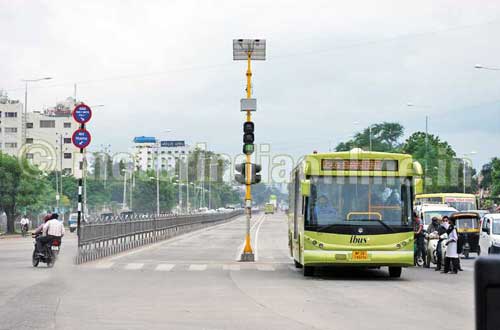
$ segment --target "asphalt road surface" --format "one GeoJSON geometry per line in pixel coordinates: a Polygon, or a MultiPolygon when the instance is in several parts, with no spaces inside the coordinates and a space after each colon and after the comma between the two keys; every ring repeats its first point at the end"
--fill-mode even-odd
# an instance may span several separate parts
{"type": "Polygon", "coordinates": [[[31,256],[33,245],[31,238],[0,238],[0,329],[282,329],[383,329],[470,330],[474,328],[473,276],[473,259],[462,261],[464,271],[457,275],[441,274],[431,269],[414,268],[404,269],[402,279],[389,279],[386,270],[321,269],[315,277],[305,278],[300,270],[295,269],[288,255],[286,221],[283,214],[267,215],[255,215],[252,225],[253,246],[258,260],[254,263],[242,263],[237,261],[243,243],[245,224],[243,217],[227,223],[180,236],[162,242],[98,261],[77,266],[71,263],[76,251],[75,234],[68,234],[63,243],[61,254],[54,268],[48,269],[43,263],[37,268],[31,267],[31,256]]]}

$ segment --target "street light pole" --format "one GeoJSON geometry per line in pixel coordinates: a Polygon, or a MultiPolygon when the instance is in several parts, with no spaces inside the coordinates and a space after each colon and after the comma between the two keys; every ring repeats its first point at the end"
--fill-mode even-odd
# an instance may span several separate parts
{"type": "Polygon", "coordinates": [[[160,151],[159,150],[160,141],[158,138],[156,141],[156,214],[159,215],[160,213],[160,200],[159,196],[160,192],[160,185],[159,187],[160,179],[160,168],[159,155],[160,151]]]}
{"type": "Polygon", "coordinates": [[[44,78],[30,79],[22,79],[23,82],[25,82],[25,95],[24,102],[24,114],[22,122],[23,126],[22,128],[23,130],[23,140],[22,144],[26,143],[27,134],[27,130],[26,123],[27,125],[28,99],[28,83],[32,82],[36,82],[44,80],[50,80],[53,78],[51,77],[42,77],[44,78]]]}
{"type": "Polygon", "coordinates": [[[476,154],[478,152],[474,151],[471,151],[471,152],[463,154],[462,160],[463,164],[463,174],[462,172],[463,178],[463,193],[466,193],[466,160],[465,162],[467,156],[476,154]]]}
{"type": "MultiPolygon", "coordinates": [[[[425,193],[427,189],[426,179],[427,179],[428,159],[428,141],[429,135],[428,131],[429,121],[429,116],[427,113],[425,116],[425,145],[424,166],[424,191],[425,193]]],[[[408,108],[409,107],[418,108],[431,108],[428,106],[423,106],[415,105],[411,103],[407,103],[408,108]]]]}

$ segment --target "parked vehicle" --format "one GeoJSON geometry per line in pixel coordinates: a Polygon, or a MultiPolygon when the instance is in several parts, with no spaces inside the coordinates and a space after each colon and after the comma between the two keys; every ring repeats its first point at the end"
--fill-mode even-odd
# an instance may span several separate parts
{"type": "Polygon", "coordinates": [[[55,263],[60,250],[61,244],[61,239],[55,239],[48,243],[44,245],[43,251],[39,255],[36,251],[36,238],[40,235],[32,235],[34,239],[34,250],[32,256],[32,263],[33,267],[37,267],[40,262],[46,263],[49,268],[53,267],[55,263]]]}
{"type": "Polygon", "coordinates": [[[479,244],[479,248],[478,254],[482,253],[485,254],[500,254],[500,213],[493,214],[488,214],[483,217],[482,224],[480,232],[479,244]]]}
{"type": "Polygon", "coordinates": [[[469,253],[478,253],[479,249],[480,223],[480,215],[476,212],[458,212],[451,214],[450,219],[455,219],[458,236],[458,251],[462,251],[465,258],[469,258],[469,253]]]}
{"type": "Polygon", "coordinates": [[[449,216],[454,213],[458,211],[458,210],[445,204],[423,204],[416,207],[416,211],[420,218],[423,220],[424,230],[427,230],[428,226],[432,221],[432,218],[435,217],[441,218],[444,216],[449,216]]]}

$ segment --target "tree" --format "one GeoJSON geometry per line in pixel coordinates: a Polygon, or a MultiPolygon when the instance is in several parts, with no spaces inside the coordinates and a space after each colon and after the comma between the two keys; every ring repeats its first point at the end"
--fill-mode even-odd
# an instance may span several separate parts
{"type": "MultiPolygon", "coordinates": [[[[402,147],[402,152],[411,154],[413,158],[421,163],[424,169],[424,190],[426,193],[437,192],[453,192],[462,191],[464,166],[464,160],[456,158],[456,154],[452,147],[445,141],[441,141],[439,137],[432,134],[427,134],[424,132],[415,132],[406,140],[402,147]]],[[[466,187],[466,192],[475,192],[476,188],[475,180],[472,180],[466,187]]],[[[471,178],[475,175],[475,171],[470,165],[466,163],[466,170],[465,172],[469,174],[471,178]]]]}
{"type": "Polygon", "coordinates": [[[15,218],[19,215],[21,211],[37,211],[44,206],[42,204],[45,199],[48,188],[46,179],[39,170],[31,166],[25,158],[18,158],[4,154],[0,151],[0,211],[4,211],[7,216],[7,233],[15,233],[15,225],[14,227],[15,218]]]}
{"type": "Polygon", "coordinates": [[[491,170],[492,186],[491,190],[492,196],[499,196],[500,194],[500,159],[496,157],[492,159],[491,166],[491,170]]]}
{"type": "Polygon", "coordinates": [[[400,140],[404,133],[404,128],[401,124],[397,123],[384,122],[377,124],[371,125],[371,131],[370,126],[366,128],[361,132],[356,133],[352,139],[338,144],[335,149],[337,151],[348,151],[356,147],[366,150],[370,150],[370,138],[371,140],[371,151],[388,152],[397,152],[400,150],[401,146],[400,140]]]}

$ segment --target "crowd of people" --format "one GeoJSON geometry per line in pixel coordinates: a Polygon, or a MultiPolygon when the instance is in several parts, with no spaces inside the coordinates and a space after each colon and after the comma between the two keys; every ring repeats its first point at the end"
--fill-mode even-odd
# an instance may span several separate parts
{"type": "MultiPolygon", "coordinates": [[[[447,216],[443,216],[442,218],[434,217],[432,219],[432,223],[427,227],[427,233],[436,235],[440,238],[437,243],[436,256],[436,271],[440,271],[444,274],[448,273],[455,274],[462,270],[460,262],[458,243],[458,235],[455,220],[451,219],[447,216]],[[445,240],[446,252],[445,260],[442,260],[442,244],[445,240]],[[448,234],[445,237],[444,234],[448,234]]],[[[423,223],[416,213],[414,213],[415,236],[416,252],[416,259],[421,258],[425,260],[425,238],[424,234],[423,223]]]]}

